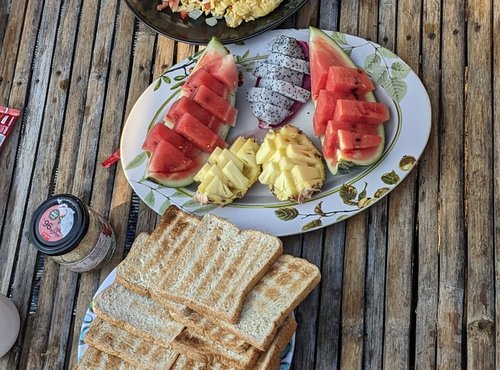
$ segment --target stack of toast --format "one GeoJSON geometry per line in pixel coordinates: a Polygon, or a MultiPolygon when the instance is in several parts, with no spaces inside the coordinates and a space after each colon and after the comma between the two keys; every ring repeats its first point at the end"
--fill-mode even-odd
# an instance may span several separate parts
{"type": "Polygon", "coordinates": [[[320,274],[317,267],[303,259],[282,254],[281,241],[276,237],[254,230],[241,231],[230,222],[212,215],[207,215],[200,219],[171,205],[164,214],[158,226],[150,235],[143,233],[138,235],[128,256],[116,269],[116,280],[94,300],[94,310],[97,316],[85,336],[85,341],[89,346],[79,365],[79,369],[259,369],[278,369],[281,353],[290,340],[297,326],[292,312],[320,281],[320,274]]]}

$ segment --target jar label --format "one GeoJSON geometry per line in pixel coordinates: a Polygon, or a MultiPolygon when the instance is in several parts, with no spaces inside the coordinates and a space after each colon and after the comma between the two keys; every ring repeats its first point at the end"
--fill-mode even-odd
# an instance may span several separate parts
{"type": "Polygon", "coordinates": [[[48,242],[56,242],[61,240],[66,237],[73,227],[74,223],[74,217],[75,211],[65,203],[60,203],[49,208],[44,212],[40,218],[38,225],[38,230],[41,237],[48,242]]]}
{"type": "Polygon", "coordinates": [[[98,239],[93,250],[84,258],[78,261],[71,263],[64,263],[63,265],[70,270],[76,272],[83,272],[91,270],[97,267],[106,259],[110,259],[115,249],[116,240],[113,232],[108,224],[104,223],[98,239]]]}

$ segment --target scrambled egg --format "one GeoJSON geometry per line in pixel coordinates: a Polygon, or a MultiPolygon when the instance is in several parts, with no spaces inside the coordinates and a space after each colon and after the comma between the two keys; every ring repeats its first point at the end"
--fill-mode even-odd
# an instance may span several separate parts
{"type": "Polygon", "coordinates": [[[190,12],[195,9],[199,9],[205,13],[205,15],[211,14],[215,17],[224,17],[228,26],[231,27],[237,27],[244,21],[248,22],[260,17],[267,15],[279,6],[282,0],[182,0],[178,10],[183,11],[190,12]]]}

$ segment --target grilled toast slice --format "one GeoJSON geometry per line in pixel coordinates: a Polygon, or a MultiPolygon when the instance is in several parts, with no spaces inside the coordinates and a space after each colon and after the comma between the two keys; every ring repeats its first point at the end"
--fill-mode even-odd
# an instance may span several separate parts
{"type": "MultiPolygon", "coordinates": [[[[268,351],[261,353],[256,363],[248,368],[255,370],[278,370],[280,365],[281,353],[289,342],[297,328],[297,324],[293,315],[289,315],[282,326],[281,326],[268,351]]],[[[172,369],[185,370],[214,369],[227,370],[239,369],[243,367],[241,362],[238,367],[222,365],[220,362],[206,362],[193,359],[194,358],[203,358],[212,360],[214,355],[213,353],[204,354],[202,349],[197,346],[191,347],[182,348],[182,351],[189,350],[188,355],[180,353],[172,369]],[[193,351],[198,352],[193,357],[193,351]]]]}
{"type": "Polygon", "coordinates": [[[164,213],[159,223],[146,241],[141,233],[136,239],[127,257],[121,262],[116,271],[117,275],[117,281],[123,285],[139,294],[148,295],[148,291],[154,285],[157,278],[161,276],[170,269],[173,260],[174,264],[176,257],[189,242],[192,238],[200,221],[198,217],[185,212],[174,206],[170,206],[164,213]]]}
{"type": "Polygon", "coordinates": [[[89,346],[85,352],[77,368],[79,370],[94,370],[98,369],[115,370],[136,370],[137,368],[133,365],[123,360],[118,357],[105,353],[93,347],[89,346]]]}
{"type": "Polygon", "coordinates": [[[160,302],[165,299],[180,303],[208,317],[218,317],[231,323],[237,322],[246,296],[250,291],[262,278],[282,253],[282,245],[279,239],[268,234],[252,230],[240,231],[236,226],[225,220],[210,214],[204,216],[190,242],[184,245],[184,250],[176,256],[175,262],[169,263],[170,268],[150,291],[151,295],[160,302]]]}
{"type": "Polygon", "coordinates": [[[160,346],[151,342],[144,340],[117,326],[102,320],[97,317],[92,323],[88,331],[85,335],[84,339],[87,344],[101,351],[120,358],[135,366],[137,369],[149,370],[154,368],[163,369],[170,369],[176,361],[178,354],[173,348],[160,346]]]}
{"type": "Polygon", "coordinates": [[[168,310],[150,298],[133,292],[116,282],[114,282],[94,299],[94,310],[99,318],[126,330],[144,339],[165,347],[169,347],[174,338],[181,333],[184,327],[183,325],[173,320],[168,310]]]}
{"type": "MultiPolygon", "coordinates": [[[[175,315],[175,319],[192,329],[207,336],[213,340],[222,342],[221,338],[232,338],[231,334],[235,335],[239,340],[238,344],[247,343],[256,348],[263,351],[268,349],[275,336],[278,329],[287,317],[312,290],[320,282],[320,272],[316,266],[303,259],[283,254],[275,263],[271,269],[246,297],[238,324],[232,324],[220,319],[209,319],[196,312],[192,311],[180,319],[175,315]]],[[[167,301],[162,303],[168,305],[167,301]]]]}

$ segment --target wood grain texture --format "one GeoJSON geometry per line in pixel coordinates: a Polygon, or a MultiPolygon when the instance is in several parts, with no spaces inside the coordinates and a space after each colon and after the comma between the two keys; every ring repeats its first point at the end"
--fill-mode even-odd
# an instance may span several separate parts
{"type": "Polygon", "coordinates": [[[378,202],[368,210],[368,231],[366,267],[365,298],[365,306],[364,353],[363,368],[370,369],[382,369],[384,336],[380,334],[384,332],[385,289],[387,242],[387,197],[378,202]]]}
{"type": "MultiPolygon", "coordinates": [[[[33,61],[34,49],[42,8],[37,0],[28,3],[28,8],[25,18],[31,21],[25,29],[19,42],[13,32],[13,42],[18,42],[20,52],[15,56],[8,57],[3,51],[0,55],[6,63],[1,65],[6,67],[2,72],[2,81],[0,88],[5,88],[0,93],[0,99],[10,106],[23,109],[28,94],[30,71],[33,61]],[[13,85],[11,81],[17,81],[13,85]],[[14,72],[14,64],[16,67],[14,72]]],[[[0,153],[0,167],[2,175],[0,179],[0,221],[2,225],[0,232],[0,293],[6,294],[10,280],[17,248],[17,239],[6,225],[6,218],[8,206],[16,199],[16,193],[12,193],[12,182],[15,171],[16,157],[21,139],[21,135],[24,117],[20,117],[9,138],[0,153]]],[[[20,14],[12,16],[19,21],[20,14]]],[[[13,22],[12,27],[16,27],[17,23],[13,22]]],[[[18,8],[19,13],[24,9],[18,8]]],[[[10,34],[9,30],[6,37],[10,34]]],[[[19,229],[15,226],[14,230],[19,229]]]]}
{"type": "MultiPolygon", "coordinates": [[[[298,327],[296,333],[296,342],[298,354],[297,361],[294,361],[294,369],[311,369],[315,368],[315,350],[317,334],[317,323],[319,300],[319,294],[320,286],[317,286],[308,296],[299,307],[295,310],[298,327]]],[[[323,229],[303,234],[302,243],[302,252],[301,257],[306,259],[317,266],[321,266],[323,241],[323,229]]]]}
{"type": "Polygon", "coordinates": [[[439,280],[438,226],[439,166],[439,125],[440,119],[439,112],[440,90],[440,64],[435,62],[440,60],[440,38],[436,36],[441,33],[441,1],[427,0],[423,2],[422,36],[422,64],[421,73],[423,82],[427,89],[430,100],[432,112],[431,134],[426,149],[419,161],[418,168],[419,172],[418,185],[418,212],[417,216],[418,228],[418,248],[417,297],[415,340],[415,367],[424,369],[436,367],[437,308],[439,280]]]}
{"type": "Polygon", "coordinates": [[[366,228],[367,214],[363,212],[353,217],[346,221],[346,235],[344,259],[344,271],[342,291],[342,315],[341,340],[342,346],[340,367],[343,369],[359,369],[362,367],[363,349],[363,340],[365,296],[365,279],[366,249],[367,239],[366,228]]]}
{"type": "Polygon", "coordinates": [[[318,328],[316,352],[316,369],[338,369],[340,358],[341,317],[342,291],[344,264],[345,221],[326,228],[324,234],[323,256],[321,269],[322,277],[320,289],[320,302],[318,322],[318,328]]]}
{"type": "MultiPolygon", "coordinates": [[[[497,175],[500,171],[500,77],[500,48],[499,42],[493,42],[493,82],[492,86],[493,92],[492,98],[493,104],[493,173],[497,175]]],[[[500,176],[494,176],[494,181],[493,185],[494,189],[494,234],[495,256],[495,291],[500,292],[500,194],[500,176]]],[[[495,298],[495,347],[496,351],[495,368],[500,367],[500,297],[496,293],[495,298]]],[[[493,40],[498,40],[500,37],[500,7],[493,5],[493,40]]]]}
{"type": "MultiPolygon", "coordinates": [[[[412,298],[413,250],[414,246],[416,199],[415,195],[416,187],[416,173],[414,170],[398,187],[395,191],[390,194],[388,232],[387,256],[386,297],[385,308],[384,365],[390,368],[407,368],[410,364],[410,345],[412,314],[412,298]]],[[[413,1],[399,1],[397,11],[398,22],[396,44],[396,50],[399,56],[404,60],[418,73],[419,69],[420,14],[421,10],[420,4],[413,1]]]]}
{"type": "Polygon", "coordinates": [[[491,83],[492,79],[492,27],[489,15],[492,8],[492,1],[483,0],[467,3],[467,55],[468,69],[465,94],[465,163],[466,167],[465,186],[466,208],[467,244],[467,366],[493,370],[495,366],[495,298],[493,268],[494,249],[493,240],[493,209],[491,200],[493,195],[493,173],[492,140],[493,132],[491,83]]]}
{"type": "Polygon", "coordinates": [[[440,149],[439,216],[438,224],[439,230],[439,289],[437,327],[438,331],[436,364],[439,369],[455,369],[464,366],[462,357],[463,333],[462,327],[464,298],[465,258],[463,178],[464,174],[464,158],[463,149],[464,141],[463,96],[464,90],[465,46],[464,1],[444,2],[442,12],[441,80],[443,84],[441,88],[439,145],[440,149]]]}

